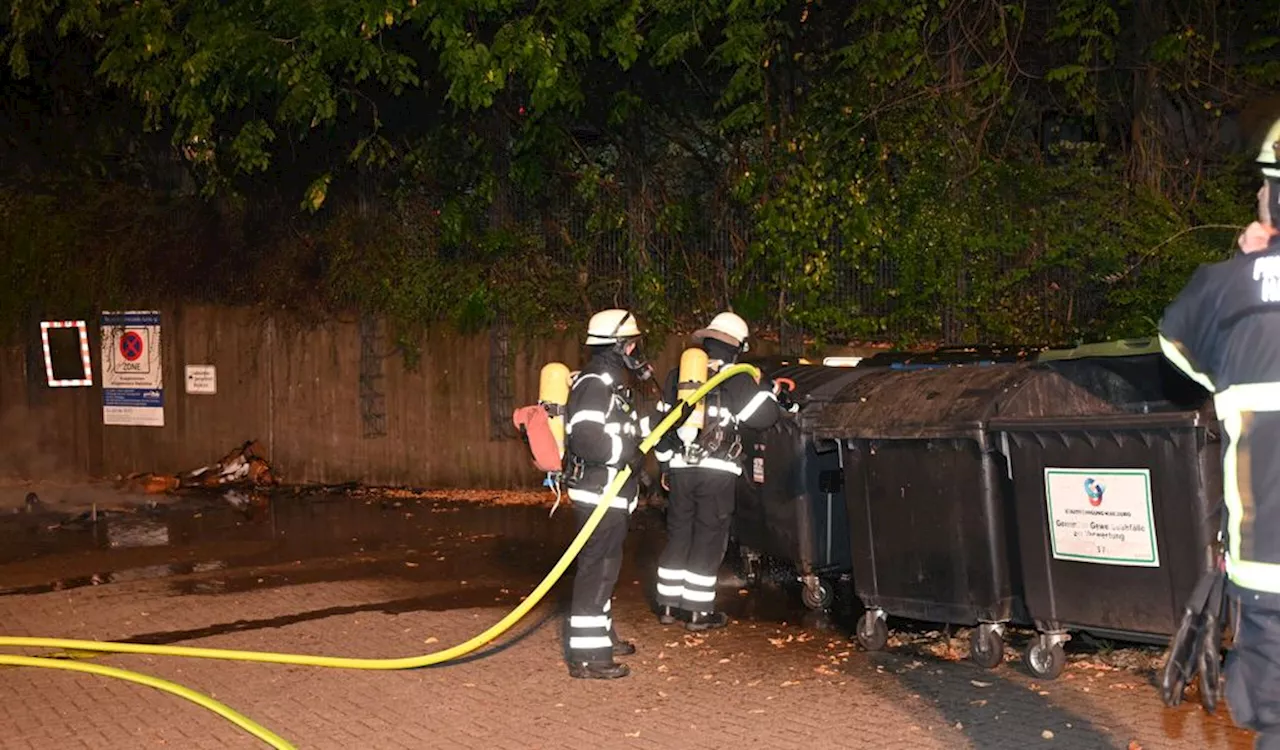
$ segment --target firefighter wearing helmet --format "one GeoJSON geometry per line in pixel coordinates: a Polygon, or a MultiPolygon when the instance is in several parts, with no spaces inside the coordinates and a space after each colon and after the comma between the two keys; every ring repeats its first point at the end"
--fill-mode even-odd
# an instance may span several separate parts
{"type": "MultiPolygon", "coordinates": [[[[589,321],[586,344],[590,352],[589,361],[572,381],[565,412],[565,462],[566,485],[579,530],[604,498],[605,490],[624,467],[644,461],[639,448],[648,423],[640,421],[629,382],[634,378],[647,379],[651,371],[638,350],[642,333],[634,316],[626,310],[611,309],[596,313],[589,321]]],[[[613,659],[635,653],[634,645],[618,638],[612,622],[611,598],[620,570],[629,517],[638,504],[638,477],[634,473],[610,502],[610,508],[579,554],[567,631],[567,647],[570,676],[585,679],[613,679],[628,676],[629,668],[613,659]]]]}
{"type": "MultiPolygon", "coordinates": [[[[1259,194],[1258,218],[1238,238],[1239,252],[1229,260],[1200,267],[1164,314],[1160,327],[1160,342],[1169,361],[1214,394],[1215,409],[1224,431],[1223,476],[1227,513],[1225,561],[1228,594],[1239,599],[1241,606],[1234,647],[1227,663],[1226,696],[1236,723],[1259,732],[1256,748],[1280,749],[1280,610],[1280,260],[1280,162],[1280,119],[1272,124],[1256,161],[1264,181],[1259,194]]],[[[1216,668],[1217,643],[1209,645],[1216,662],[1204,668],[1216,668]]]]}
{"type": "MultiPolygon", "coordinates": [[[[740,425],[762,430],[772,425],[780,415],[779,402],[771,384],[759,385],[745,373],[729,379],[706,395],[702,410],[692,415],[679,429],[666,434],[655,452],[670,492],[667,511],[668,540],[658,562],[657,595],[660,623],[671,624],[682,618],[687,629],[696,631],[725,626],[728,617],[714,608],[717,574],[726,549],[734,504],[735,483],[742,472],[740,425]]],[[[725,311],[692,336],[694,345],[681,357],[681,366],[669,372],[658,411],[669,412],[678,402],[680,394],[694,389],[721,368],[735,363],[748,348],[748,326],[740,316],[725,311]]]]}

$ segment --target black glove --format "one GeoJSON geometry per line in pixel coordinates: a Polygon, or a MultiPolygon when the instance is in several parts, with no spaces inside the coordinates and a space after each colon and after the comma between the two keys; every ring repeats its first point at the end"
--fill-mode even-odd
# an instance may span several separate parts
{"type": "Polygon", "coordinates": [[[777,394],[777,399],[780,407],[789,413],[796,413],[800,408],[798,403],[794,399],[790,388],[782,387],[777,394]]]}
{"type": "Polygon", "coordinates": [[[666,432],[654,448],[660,452],[669,452],[673,453],[681,450],[683,445],[676,433],[676,428],[673,427],[666,432]]]}

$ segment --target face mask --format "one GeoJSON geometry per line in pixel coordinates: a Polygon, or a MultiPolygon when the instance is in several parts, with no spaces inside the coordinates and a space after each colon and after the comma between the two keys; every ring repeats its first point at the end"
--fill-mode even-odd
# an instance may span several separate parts
{"type": "Polygon", "coordinates": [[[653,368],[647,363],[638,347],[629,354],[622,354],[622,358],[625,366],[634,373],[640,381],[645,381],[649,379],[653,376],[653,368]]]}

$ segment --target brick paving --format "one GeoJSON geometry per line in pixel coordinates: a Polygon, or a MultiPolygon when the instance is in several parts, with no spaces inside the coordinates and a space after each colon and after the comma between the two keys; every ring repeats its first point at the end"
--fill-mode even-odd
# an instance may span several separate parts
{"type": "MultiPolygon", "coordinates": [[[[538,606],[508,639],[461,663],[416,671],[371,672],[138,656],[106,656],[101,662],[176,680],[239,709],[303,748],[828,748],[1232,748],[1251,748],[1251,735],[1232,727],[1225,710],[1210,718],[1193,702],[1173,711],[1163,708],[1146,672],[1100,668],[1093,657],[1074,665],[1057,681],[1037,685],[1014,660],[992,671],[907,648],[876,654],[863,653],[838,629],[823,628],[812,620],[742,619],[723,631],[697,635],[656,623],[645,604],[637,559],[651,559],[651,539],[634,534],[614,610],[620,633],[637,641],[632,677],[617,682],[572,681],[562,665],[557,600],[538,606]]],[[[402,656],[435,650],[464,639],[500,618],[555,556],[499,534],[412,547],[399,546],[120,582],[0,596],[0,633],[139,640],[217,647],[358,656],[402,656]]],[[[2,669],[0,676],[0,748],[254,748],[262,745],[224,721],[175,697],[118,681],[50,670],[2,669]]],[[[729,590],[720,595],[742,608],[748,598],[729,590]]],[[[66,554],[65,564],[84,562],[84,554],[66,554]]]]}

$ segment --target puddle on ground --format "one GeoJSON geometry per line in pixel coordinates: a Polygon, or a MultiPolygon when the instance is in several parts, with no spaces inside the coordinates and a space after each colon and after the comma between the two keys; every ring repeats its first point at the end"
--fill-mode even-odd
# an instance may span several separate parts
{"type": "MultiPolygon", "coordinates": [[[[51,514],[17,514],[0,518],[0,597],[163,578],[176,596],[218,595],[312,583],[351,580],[394,580],[441,583],[451,591],[406,606],[443,608],[514,605],[558,560],[576,531],[572,513],[563,509],[550,518],[546,507],[353,497],[344,494],[298,495],[283,493],[272,496],[200,496],[151,508],[68,517],[51,514]]],[[[800,606],[794,577],[779,569],[748,590],[722,586],[720,601],[734,619],[765,620],[831,628],[843,620],[800,606]]],[[[641,509],[632,518],[619,588],[648,590],[665,538],[665,523],[660,511],[641,509]]]]}
{"type": "MultiPolygon", "coordinates": [[[[480,578],[485,573],[531,572],[549,566],[573,535],[569,513],[548,518],[547,508],[527,506],[486,506],[464,503],[371,500],[340,495],[296,496],[284,494],[250,504],[201,497],[154,508],[68,517],[45,514],[0,517],[0,595],[24,594],[135,580],[201,574],[222,569],[244,571],[248,569],[337,561],[327,569],[337,578],[382,576],[394,571],[407,577],[460,578],[480,578]],[[479,571],[476,556],[485,560],[479,571]]],[[[290,579],[325,580],[323,569],[289,574],[290,579]]],[[[230,576],[221,590],[236,590],[240,585],[230,576]]]]}

